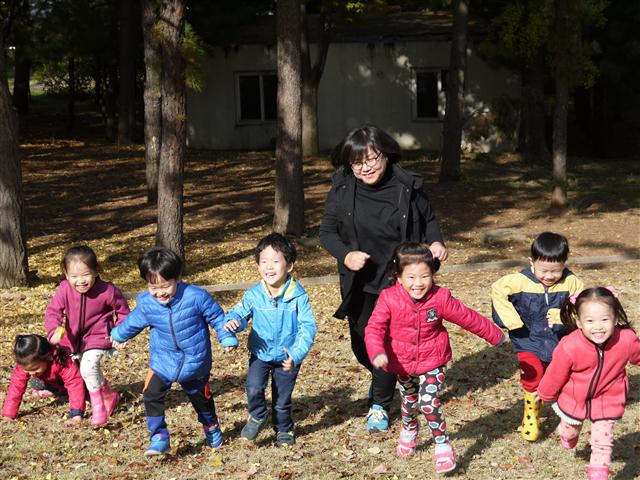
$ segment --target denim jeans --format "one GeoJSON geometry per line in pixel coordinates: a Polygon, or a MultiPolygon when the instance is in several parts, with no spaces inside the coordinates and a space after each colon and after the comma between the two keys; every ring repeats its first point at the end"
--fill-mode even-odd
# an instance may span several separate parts
{"type": "Polygon", "coordinates": [[[292,407],[291,398],[299,370],[297,365],[292,371],[284,372],[281,363],[265,362],[252,355],[250,359],[246,382],[246,387],[249,415],[260,420],[265,420],[268,415],[265,396],[265,391],[270,375],[271,377],[272,403],[272,422],[275,430],[285,432],[293,430],[293,421],[291,415],[292,407]]]}

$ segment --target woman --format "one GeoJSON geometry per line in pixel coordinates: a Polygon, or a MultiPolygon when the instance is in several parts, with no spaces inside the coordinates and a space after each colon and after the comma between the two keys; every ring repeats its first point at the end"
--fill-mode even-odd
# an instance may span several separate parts
{"type": "Polygon", "coordinates": [[[397,163],[400,157],[400,147],[392,137],[375,126],[366,126],[351,130],[342,142],[337,145],[332,154],[332,164],[336,170],[332,181],[333,185],[326,199],[324,214],[320,229],[320,239],[323,247],[337,259],[341,288],[342,302],[334,316],[341,319],[348,317],[349,321],[352,350],[360,364],[373,373],[369,397],[369,413],[367,417],[367,428],[371,432],[388,430],[388,413],[395,390],[396,376],[381,369],[374,369],[368,358],[364,338],[364,331],[381,290],[386,286],[386,266],[396,246],[403,241],[428,242],[434,256],[443,261],[448,257],[438,223],[431,209],[421,177],[400,167],[397,163]]]}

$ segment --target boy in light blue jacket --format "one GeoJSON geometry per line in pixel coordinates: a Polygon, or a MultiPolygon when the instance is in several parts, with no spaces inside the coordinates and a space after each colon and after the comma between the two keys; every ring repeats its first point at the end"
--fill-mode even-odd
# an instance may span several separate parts
{"type": "Polygon", "coordinates": [[[150,328],[150,368],[144,386],[143,395],[147,424],[150,431],[151,442],[144,456],[165,455],[170,449],[169,433],[165,419],[165,398],[173,383],[179,383],[189,398],[203,427],[206,444],[213,448],[221,447],[223,440],[213,398],[208,384],[212,363],[211,341],[209,326],[215,330],[219,341],[227,352],[236,348],[238,341],[234,334],[224,329],[224,311],[205,289],[182,282],[183,264],[181,257],[168,249],[160,248],[143,253],[138,262],[141,277],[148,283],[148,290],[137,297],[136,307],[125,320],[111,331],[111,340],[116,347],[134,337],[146,328],[150,328]]]}
{"type": "Polygon", "coordinates": [[[272,392],[272,420],[278,446],[292,446],[295,442],[293,427],[291,398],[301,363],[308,353],[315,338],[316,326],[308,295],[299,283],[290,275],[296,259],[296,249],[288,239],[275,232],[261,239],[256,248],[255,255],[262,281],[247,291],[240,302],[226,314],[224,329],[230,332],[240,332],[248,327],[248,320],[252,318],[252,327],[248,342],[250,357],[246,383],[249,416],[240,436],[247,440],[254,441],[268,417],[265,396],[265,391],[270,375],[272,392]]]}

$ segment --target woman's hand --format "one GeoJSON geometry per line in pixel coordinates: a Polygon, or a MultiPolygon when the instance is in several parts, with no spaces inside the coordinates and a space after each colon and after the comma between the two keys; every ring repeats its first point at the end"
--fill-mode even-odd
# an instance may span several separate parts
{"type": "Polygon", "coordinates": [[[438,242],[434,242],[430,244],[429,248],[433,256],[433,257],[437,258],[441,261],[445,261],[448,257],[448,253],[446,247],[442,243],[438,242]]]}
{"type": "Polygon", "coordinates": [[[345,256],[343,264],[350,270],[353,271],[358,271],[362,269],[371,255],[361,251],[351,251],[345,256]]]}

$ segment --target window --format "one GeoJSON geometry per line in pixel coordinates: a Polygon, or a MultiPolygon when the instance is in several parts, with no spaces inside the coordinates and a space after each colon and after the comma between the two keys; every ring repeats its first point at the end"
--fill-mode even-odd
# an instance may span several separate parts
{"type": "Polygon", "coordinates": [[[438,119],[444,116],[446,101],[446,86],[448,70],[423,69],[425,70],[414,70],[415,92],[414,117],[417,119],[438,119]]]}
{"type": "Polygon", "coordinates": [[[276,103],[277,91],[277,75],[272,72],[265,72],[263,73],[244,73],[236,75],[236,89],[237,93],[236,97],[237,115],[238,121],[243,122],[254,122],[275,121],[277,116],[277,107],[276,103]]]}

